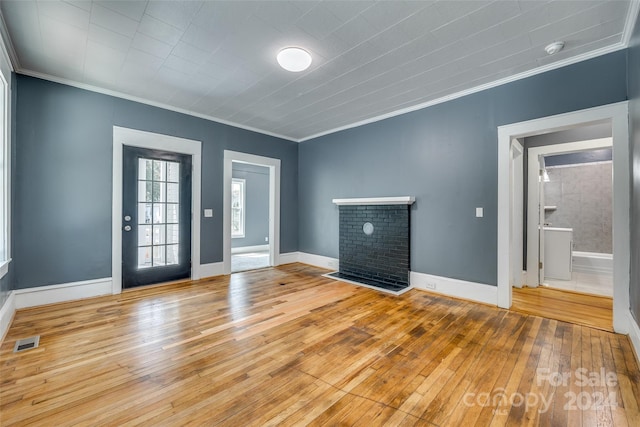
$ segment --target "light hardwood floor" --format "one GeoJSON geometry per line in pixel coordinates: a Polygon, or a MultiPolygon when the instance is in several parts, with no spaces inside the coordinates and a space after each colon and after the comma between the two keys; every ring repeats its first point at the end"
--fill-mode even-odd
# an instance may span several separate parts
{"type": "Polygon", "coordinates": [[[19,311],[0,350],[0,425],[28,425],[226,425],[230,426],[295,425],[449,425],[453,426],[522,425],[578,426],[583,425],[640,426],[640,372],[626,336],[412,290],[398,297],[321,277],[326,271],[294,263],[284,267],[236,274],[230,277],[136,290],[117,295],[19,311]],[[15,339],[41,334],[40,348],[16,354],[11,352],[15,339]],[[580,383],[588,373],[609,375],[609,382],[580,383]]]}
{"type": "Polygon", "coordinates": [[[513,288],[512,299],[512,310],[553,319],[560,320],[613,332],[613,298],[575,292],[567,290],[561,290],[540,286],[535,288],[513,288]]]}

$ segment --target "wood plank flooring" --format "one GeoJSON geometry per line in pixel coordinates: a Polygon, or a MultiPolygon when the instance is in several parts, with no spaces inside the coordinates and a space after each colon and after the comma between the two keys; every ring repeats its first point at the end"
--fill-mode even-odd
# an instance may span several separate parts
{"type": "Polygon", "coordinates": [[[30,425],[54,426],[205,425],[241,426],[302,425],[376,425],[472,426],[535,425],[570,426],[586,425],[640,426],[640,373],[627,337],[595,329],[443,297],[414,289],[398,297],[321,277],[325,271],[300,264],[291,265],[207,280],[137,290],[116,295],[19,311],[0,350],[0,425],[5,426],[30,425]],[[40,348],[12,354],[15,339],[41,334],[40,348]],[[610,381],[582,381],[583,377],[605,373],[610,381]]]}
{"type": "Polygon", "coordinates": [[[544,287],[544,286],[533,288],[513,288],[511,309],[520,312],[573,323],[613,332],[613,302],[612,298],[544,287]]]}

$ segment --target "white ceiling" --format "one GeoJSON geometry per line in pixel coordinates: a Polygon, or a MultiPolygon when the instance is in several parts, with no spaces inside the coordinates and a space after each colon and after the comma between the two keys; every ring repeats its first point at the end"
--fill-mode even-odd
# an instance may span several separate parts
{"type": "Polygon", "coordinates": [[[189,1],[1,1],[0,8],[10,41],[9,48],[15,71],[129,98],[298,141],[413,109],[496,84],[626,47],[638,9],[636,1],[517,1],[189,1]],[[312,68],[299,74],[281,70],[274,59],[279,49],[292,45],[305,47],[313,56],[312,68]],[[567,45],[561,53],[549,57],[543,49],[549,42],[563,40],[567,45]]]}

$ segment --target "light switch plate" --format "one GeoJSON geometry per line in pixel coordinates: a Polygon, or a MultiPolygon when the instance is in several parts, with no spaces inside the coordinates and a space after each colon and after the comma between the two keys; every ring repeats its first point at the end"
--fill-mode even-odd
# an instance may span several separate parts
{"type": "Polygon", "coordinates": [[[480,218],[483,217],[483,208],[481,207],[476,207],[476,217],[480,218]]]}
{"type": "Polygon", "coordinates": [[[211,218],[209,217],[213,217],[213,209],[204,209],[204,217],[211,218]]]}

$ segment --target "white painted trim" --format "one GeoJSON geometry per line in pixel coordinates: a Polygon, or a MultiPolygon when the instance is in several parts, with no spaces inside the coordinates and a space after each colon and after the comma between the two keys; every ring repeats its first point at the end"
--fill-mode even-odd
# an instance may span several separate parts
{"type": "Polygon", "coordinates": [[[637,21],[640,10],[640,1],[635,0],[630,2],[629,9],[626,19],[622,35],[621,43],[622,43],[624,47],[628,47],[637,21]]]}
{"type": "Polygon", "coordinates": [[[216,263],[202,264],[200,267],[200,272],[201,278],[207,278],[224,275],[223,263],[221,262],[216,263]]]}
{"type": "Polygon", "coordinates": [[[627,48],[627,45],[620,42],[612,45],[546,65],[511,76],[490,82],[471,88],[412,106],[373,117],[343,126],[324,131],[305,137],[298,139],[297,142],[302,142],[330,134],[376,122],[446,102],[516,81],[587,60],[620,50],[627,48]]]}
{"type": "Polygon", "coordinates": [[[283,265],[288,264],[299,262],[299,252],[293,252],[289,253],[281,253],[279,259],[279,265],[283,265]]]}
{"type": "MultiPolygon", "coordinates": [[[[539,175],[540,165],[539,156],[555,154],[559,154],[611,147],[613,142],[611,137],[604,138],[534,147],[528,149],[528,174],[527,181],[528,189],[527,212],[527,217],[534,219],[527,222],[527,271],[538,272],[539,254],[539,237],[538,222],[536,219],[540,216],[539,207],[539,175]]],[[[532,274],[528,277],[534,281],[539,275],[536,274],[532,274]]],[[[531,287],[536,287],[540,283],[526,283],[531,287]]]]}
{"type": "Polygon", "coordinates": [[[300,142],[297,140],[287,136],[245,125],[213,116],[178,107],[144,98],[135,96],[121,92],[71,80],[23,68],[21,68],[17,71],[21,74],[62,84],[86,90],[119,98],[176,112],[207,120],[229,126],[265,135],[295,142],[300,142]]]}
{"type": "Polygon", "coordinates": [[[18,73],[79,88],[173,111],[262,134],[295,142],[302,142],[340,131],[357,127],[439,104],[471,94],[560,68],[610,53],[627,48],[630,41],[638,14],[639,7],[637,2],[632,0],[626,19],[621,41],[615,44],[549,64],[508,77],[490,82],[446,96],[349,124],[300,138],[295,138],[245,125],[163,103],[92,85],[50,75],[21,67],[8,33],[0,27],[4,39],[7,44],[6,48],[14,70],[18,73]]]}
{"type": "Polygon", "coordinates": [[[415,196],[401,196],[399,197],[385,197],[363,198],[353,198],[333,199],[332,202],[337,205],[412,205],[415,201],[415,196]]]}
{"type": "Polygon", "coordinates": [[[472,282],[411,271],[410,274],[410,283],[413,288],[441,294],[446,296],[464,299],[486,304],[495,305],[497,300],[497,287],[491,285],[472,282]]]}
{"type": "Polygon", "coordinates": [[[113,131],[113,165],[112,178],[113,182],[112,195],[112,260],[113,294],[119,294],[122,290],[122,204],[122,175],[123,145],[154,149],[192,155],[192,200],[191,273],[191,280],[200,280],[200,262],[201,196],[201,142],[183,138],[114,126],[113,131]]]}
{"type": "Polygon", "coordinates": [[[19,70],[20,68],[17,55],[8,32],[6,22],[3,15],[0,9],[0,52],[3,58],[6,62],[11,72],[12,71],[19,70]]]}
{"type": "MultiPolygon", "coordinates": [[[[531,136],[546,131],[556,131],[568,129],[580,125],[608,121],[612,122],[614,187],[613,226],[614,282],[613,315],[613,327],[616,332],[626,334],[628,330],[629,286],[630,247],[629,210],[630,204],[628,108],[628,101],[617,103],[498,127],[498,224],[508,224],[510,212],[509,187],[509,147],[512,138],[531,136]]],[[[511,305],[511,288],[509,284],[509,233],[506,228],[498,226],[498,275],[498,306],[508,309],[511,305]]]]}
{"type": "Polygon", "coordinates": [[[231,254],[235,254],[257,252],[269,251],[269,245],[267,244],[265,245],[246,246],[238,247],[232,247],[231,250],[231,254]]]}
{"type": "Polygon", "coordinates": [[[31,307],[76,300],[112,294],[112,278],[98,279],[45,286],[15,290],[15,308],[18,309],[31,307]]]}
{"type": "Polygon", "coordinates": [[[13,320],[16,311],[15,302],[15,291],[10,291],[7,299],[4,303],[0,309],[0,347],[4,341],[4,340],[13,320]]]}
{"type": "Polygon", "coordinates": [[[299,251],[298,262],[327,269],[334,270],[339,270],[339,260],[335,258],[328,257],[319,255],[302,252],[299,251]]]}
{"type": "Polygon", "coordinates": [[[241,198],[242,204],[242,234],[236,235],[232,235],[232,239],[245,238],[245,232],[246,226],[245,222],[246,218],[246,179],[240,178],[232,178],[232,184],[237,183],[241,184],[242,192],[241,198]]]}
{"type": "Polygon", "coordinates": [[[269,167],[269,247],[270,257],[269,266],[275,266],[279,265],[280,246],[280,198],[281,160],[273,158],[265,157],[246,153],[224,150],[224,157],[223,202],[223,254],[224,274],[231,274],[231,189],[233,162],[243,163],[269,167]]]}
{"type": "Polygon", "coordinates": [[[632,347],[634,351],[634,354],[639,365],[640,365],[640,327],[636,321],[630,310],[629,309],[628,313],[629,333],[628,331],[629,338],[632,344],[632,347]]]}

